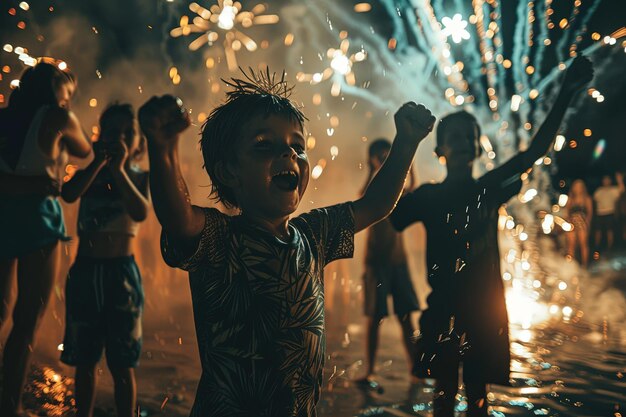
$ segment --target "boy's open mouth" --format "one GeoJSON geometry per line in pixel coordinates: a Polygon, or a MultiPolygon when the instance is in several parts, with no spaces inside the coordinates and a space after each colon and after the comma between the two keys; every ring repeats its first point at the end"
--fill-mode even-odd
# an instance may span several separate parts
{"type": "Polygon", "coordinates": [[[281,190],[286,191],[293,191],[297,188],[298,182],[298,176],[295,171],[288,170],[284,170],[272,176],[272,183],[281,190]]]}

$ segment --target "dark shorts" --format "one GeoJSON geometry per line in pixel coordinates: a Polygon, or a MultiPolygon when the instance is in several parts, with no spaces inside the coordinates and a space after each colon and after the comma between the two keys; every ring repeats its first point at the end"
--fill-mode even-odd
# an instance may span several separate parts
{"type": "Polygon", "coordinates": [[[410,276],[408,265],[404,264],[397,265],[367,265],[363,276],[365,297],[364,310],[365,315],[369,317],[380,318],[388,316],[387,298],[391,294],[393,301],[393,305],[394,315],[403,316],[413,311],[419,310],[419,304],[410,276]]]}
{"type": "Polygon", "coordinates": [[[4,196],[0,203],[0,231],[0,259],[9,259],[21,257],[60,240],[70,240],[65,234],[65,228],[62,209],[58,199],[53,197],[30,195],[16,195],[10,197],[4,196]]]}
{"type": "Polygon", "coordinates": [[[89,365],[97,363],[105,350],[108,365],[112,367],[127,368],[136,366],[140,356],[142,344],[142,331],[141,320],[144,298],[140,274],[133,256],[105,259],[83,257],[79,256],[69,272],[66,287],[66,324],[63,350],[60,360],[69,365],[89,365]]]}
{"type": "Polygon", "coordinates": [[[608,215],[599,215],[595,217],[596,225],[597,230],[602,231],[600,232],[605,233],[608,231],[613,231],[616,225],[616,217],[613,213],[608,215]]]}

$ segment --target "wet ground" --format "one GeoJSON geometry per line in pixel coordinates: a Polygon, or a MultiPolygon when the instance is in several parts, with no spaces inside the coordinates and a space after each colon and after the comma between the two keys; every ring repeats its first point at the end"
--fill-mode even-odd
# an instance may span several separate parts
{"type": "MultiPolygon", "coordinates": [[[[531,326],[515,324],[511,327],[512,353],[512,387],[492,386],[488,399],[492,416],[606,416],[619,417],[626,413],[626,323],[615,320],[616,315],[599,321],[593,311],[582,315],[576,305],[567,316],[559,313],[531,326]]],[[[328,341],[324,391],[318,409],[318,416],[432,416],[432,389],[428,382],[416,385],[409,384],[407,363],[400,339],[400,328],[393,318],[383,322],[378,363],[379,380],[384,392],[359,389],[353,381],[364,375],[364,331],[360,300],[353,291],[359,282],[353,282],[350,287],[328,285],[327,304],[327,323],[328,341]],[[353,288],[349,291],[336,291],[335,288],[353,288]]],[[[137,374],[141,415],[186,416],[192,403],[199,370],[199,365],[190,307],[182,305],[161,322],[146,326],[143,356],[137,374]],[[173,318],[188,317],[188,321],[173,318]]],[[[46,412],[51,416],[73,416],[73,383],[71,369],[60,365],[55,355],[36,352],[35,363],[24,398],[30,410],[46,412]]],[[[602,306],[608,303],[600,298],[608,292],[609,301],[614,299],[610,291],[626,294],[626,257],[615,256],[597,263],[591,269],[589,277],[593,286],[603,288],[597,292],[602,306]]],[[[103,363],[102,367],[95,416],[114,416],[111,380],[103,363]]],[[[461,390],[457,403],[458,415],[464,415],[465,403],[461,390]]]]}

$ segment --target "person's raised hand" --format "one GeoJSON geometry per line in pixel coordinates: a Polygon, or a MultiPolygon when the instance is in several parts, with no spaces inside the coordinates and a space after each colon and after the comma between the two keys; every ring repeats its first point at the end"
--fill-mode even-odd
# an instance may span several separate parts
{"type": "Polygon", "coordinates": [[[139,110],[138,116],[141,129],[146,136],[149,145],[160,146],[171,146],[176,144],[181,132],[182,132],[190,126],[190,118],[180,99],[170,95],[165,95],[160,97],[153,97],[144,104],[139,110]]]}
{"type": "Polygon", "coordinates": [[[432,130],[436,119],[428,109],[422,104],[417,104],[413,102],[409,102],[401,106],[399,110],[395,113],[394,117],[397,133],[397,138],[409,142],[417,141],[418,143],[426,137],[432,130]]]}
{"type": "Polygon", "coordinates": [[[110,148],[110,159],[108,163],[112,170],[118,172],[123,172],[124,168],[129,155],[128,147],[124,140],[118,140],[111,143],[110,148]]]}

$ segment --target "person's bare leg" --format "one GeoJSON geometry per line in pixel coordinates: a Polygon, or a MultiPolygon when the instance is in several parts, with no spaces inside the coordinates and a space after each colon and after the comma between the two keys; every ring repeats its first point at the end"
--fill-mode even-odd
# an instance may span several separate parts
{"type": "Polygon", "coordinates": [[[76,405],[77,409],[76,417],[92,417],[95,400],[97,377],[96,369],[97,363],[86,365],[80,365],[76,366],[75,381],[76,405]]]}
{"type": "Polygon", "coordinates": [[[414,328],[411,319],[411,312],[403,316],[398,316],[402,331],[402,336],[403,342],[407,356],[407,362],[409,366],[409,370],[411,377],[411,382],[415,383],[419,382],[419,379],[413,376],[412,371],[414,367],[414,362],[416,358],[416,346],[413,341],[414,333],[414,328]]]}
{"type": "Polygon", "coordinates": [[[367,342],[366,349],[367,373],[366,378],[372,377],[375,373],[375,360],[377,353],[379,338],[380,319],[372,317],[367,317],[367,342]]]}
{"type": "Polygon", "coordinates": [[[571,231],[566,234],[567,244],[567,255],[571,261],[575,259],[576,251],[576,232],[572,231],[571,231]]]}
{"type": "Polygon", "coordinates": [[[434,411],[434,417],[454,417],[455,399],[458,389],[458,374],[456,379],[437,379],[435,382],[435,387],[433,403],[434,411]]]}
{"type": "Polygon", "coordinates": [[[133,368],[121,368],[109,367],[114,381],[114,390],[117,413],[118,417],[133,417],[136,406],[136,386],[134,370],[133,368]]]}
{"type": "Polygon", "coordinates": [[[581,263],[585,268],[588,267],[589,261],[589,249],[588,236],[586,232],[580,232],[577,236],[579,247],[580,245],[581,259],[581,263]]]}
{"type": "Polygon", "coordinates": [[[606,233],[607,245],[607,250],[613,249],[612,248],[614,241],[614,233],[612,229],[608,229],[606,233]]]}
{"type": "Polygon", "coordinates": [[[595,250],[597,250],[599,249],[602,242],[602,230],[596,230],[594,234],[595,239],[594,240],[595,246],[595,250]]]}
{"type": "Polygon", "coordinates": [[[11,304],[11,293],[14,280],[13,279],[16,271],[17,263],[17,258],[0,260],[0,332],[8,320],[9,316],[9,308],[11,304]]]}
{"type": "Polygon", "coordinates": [[[467,417],[486,417],[488,416],[487,412],[488,406],[486,395],[486,384],[476,383],[469,383],[465,382],[465,389],[467,397],[468,408],[467,413],[467,417]]]}
{"type": "Polygon", "coordinates": [[[47,306],[58,271],[60,256],[60,243],[55,243],[18,259],[18,295],[13,312],[13,327],[6,343],[3,360],[4,383],[0,405],[0,415],[8,417],[19,415],[22,411],[21,394],[28,370],[35,337],[35,333],[47,306]]]}

